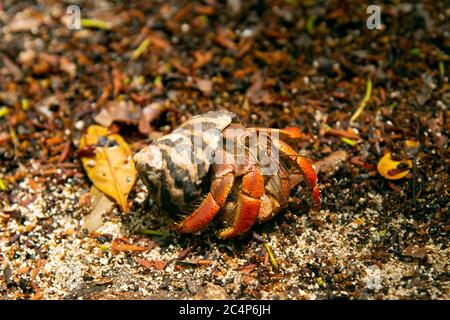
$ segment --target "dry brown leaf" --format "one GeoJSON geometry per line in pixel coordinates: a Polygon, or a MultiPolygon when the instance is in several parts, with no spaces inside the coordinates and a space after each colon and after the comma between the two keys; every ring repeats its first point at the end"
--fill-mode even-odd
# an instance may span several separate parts
{"type": "Polygon", "coordinates": [[[114,121],[119,122],[130,124],[134,124],[138,123],[142,113],[141,109],[137,106],[130,102],[122,101],[118,102],[114,101],[110,101],[94,118],[94,120],[101,125],[105,127],[109,127],[114,121]]]}
{"type": "Polygon", "coordinates": [[[197,79],[196,82],[198,89],[204,93],[207,94],[211,93],[211,92],[213,88],[213,84],[211,80],[207,79],[197,79]]]}
{"type": "Polygon", "coordinates": [[[192,67],[194,69],[198,69],[205,65],[206,64],[213,58],[213,54],[211,51],[207,52],[199,51],[195,51],[194,54],[196,60],[192,67]]]}
{"type": "Polygon", "coordinates": [[[136,180],[137,174],[132,157],[131,149],[121,136],[117,134],[108,134],[107,128],[96,125],[91,125],[83,136],[80,141],[79,149],[82,150],[91,145],[95,145],[95,154],[90,157],[81,157],[82,164],[89,178],[98,189],[116,200],[124,212],[128,211],[127,198],[136,180]]]}
{"type": "Polygon", "coordinates": [[[342,150],[339,150],[334,152],[322,160],[318,161],[314,163],[315,170],[317,173],[320,172],[324,172],[328,174],[337,170],[342,164],[348,160],[349,156],[349,155],[346,151],[342,150]]]}
{"type": "Polygon", "coordinates": [[[352,131],[349,129],[345,130],[339,129],[335,129],[331,128],[325,132],[326,135],[330,135],[335,136],[347,138],[355,140],[360,140],[360,137],[352,131]]]}
{"type": "Polygon", "coordinates": [[[258,266],[255,264],[250,264],[245,266],[240,270],[240,271],[244,273],[250,273],[258,266]]]}
{"type": "Polygon", "coordinates": [[[150,123],[152,122],[160,117],[161,113],[165,108],[162,103],[158,102],[154,102],[142,109],[142,115],[139,121],[139,125],[138,128],[141,133],[146,134],[150,133],[152,130],[150,123]]]}
{"type": "Polygon", "coordinates": [[[136,259],[136,263],[137,262],[146,269],[150,269],[150,268],[158,270],[162,270],[166,267],[167,263],[165,261],[157,260],[150,260],[140,259],[136,259]]]}
{"type": "Polygon", "coordinates": [[[171,46],[169,42],[165,39],[155,33],[150,33],[147,37],[150,41],[150,43],[151,45],[167,51],[169,51],[171,50],[171,46]]]}
{"type": "Polygon", "coordinates": [[[178,71],[183,74],[188,75],[190,74],[190,70],[182,65],[179,59],[178,59],[172,58],[174,59],[170,59],[169,61],[174,68],[178,71]]]}
{"type": "Polygon", "coordinates": [[[214,39],[217,43],[223,47],[229,49],[234,50],[236,49],[236,45],[233,40],[235,37],[234,33],[229,29],[219,28],[218,27],[216,39],[214,39]]]}
{"type": "Polygon", "coordinates": [[[113,253],[116,252],[126,252],[130,251],[135,252],[139,252],[148,251],[148,248],[130,244],[122,243],[116,239],[117,240],[113,240],[111,247],[113,253]]]}
{"type": "Polygon", "coordinates": [[[251,83],[252,83],[248,89],[247,90],[245,95],[251,102],[255,103],[259,102],[259,100],[264,82],[264,80],[260,71],[258,70],[252,75],[251,79],[251,83]]]}
{"type": "Polygon", "coordinates": [[[405,249],[403,252],[404,255],[409,256],[415,258],[421,259],[425,259],[430,251],[431,251],[429,248],[425,247],[420,247],[416,245],[411,245],[406,248],[405,249]]]}
{"type": "Polygon", "coordinates": [[[77,68],[76,64],[72,62],[67,58],[63,56],[59,58],[59,66],[60,70],[66,73],[72,78],[73,78],[76,76],[77,68]]]}
{"type": "Polygon", "coordinates": [[[27,9],[16,14],[10,22],[8,26],[11,32],[18,32],[29,31],[38,28],[43,22],[43,18],[40,13],[34,11],[30,9],[27,9]]]}
{"type": "Polygon", "coordinates": [[[92,207],[91,211],[87,217],[83,225],[82,229],[86,229],[90,232],[92,232],[99,228],[103,225],[102,215],[111,211],[114,203],[104,194],[100,191],[93,185],[90,190],[89,195],[91,199],[92,207]]]}
{"type": "Polygon", "coordinates": [[[255,56],[263,60],[269,65],[283,63],[290,60],[289,59],[289,58],[285,52],[281,51],[266,52],[257,50],[256,52],[255,50],[255,56]]]}
{"type": "Polygon", "coordinates": [[[211,260],[206,260],[203,259],[195,261],[196,265],[201,266],[207,266],[211,265],[211,260]]]}

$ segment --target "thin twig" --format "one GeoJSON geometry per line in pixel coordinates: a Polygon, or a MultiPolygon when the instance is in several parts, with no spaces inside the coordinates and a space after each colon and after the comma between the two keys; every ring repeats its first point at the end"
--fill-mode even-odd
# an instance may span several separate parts
{"type": "Polygon", "coordinates": [[[414,207],[416,209],[417,207],[416,202],[417,204],[416,197],[416,181],[417,177],[416,170],[416,157],[417,159],[416,155],[413,160],[413,173],[412,190],[412,195],[414,207]]]}
{"type": "Polygon", "coordinates": [[[153,230],[147,229],[143,229],[142,231],[141,229],[141,234],[149,236],[153,236],[168,237],[172,237],[173,235],[172,233],[168,232],[153,230]]]}
{"type": "Polygon", "coordinates": [[[271,262],[274,267],[274,268],[278,268],[278,265],[276,260],[268,243],[266,241],[263,245],[267,252],[269,256],[269,258],[271,262]]]}
{"type": "Polygon", "coordinates": [[[350,121],[353,122],[358,118],[363,111],[368,101],[370,100],[372,88],[372,82],[370,78],[367,80],[366,91],[365,95],[358,108],[351,118],[350,121]]]}

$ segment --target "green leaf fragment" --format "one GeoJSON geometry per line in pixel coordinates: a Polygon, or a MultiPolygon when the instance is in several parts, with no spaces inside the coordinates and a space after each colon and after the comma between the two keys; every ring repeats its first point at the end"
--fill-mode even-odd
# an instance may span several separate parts
{"type": "Polygon", "coordinates": [[[21,101],[22,108],[24,111],[28,110],[30,105],[29,102],[29,100],[25,98],[21,101]]]}
{"type": "Polygon", "coordinates": [[[357,142],[351,139],[344,137],[339,138],[345,143],[353,147],[354,146],[358,143],[357,142]]]}
{"type": "Polygon", "coordinates": [[[269,243],[265,243],[263,244],[269,256],[269,258],[271,262],[274,267],[274,268],[278,268],[278,265],[276,260],[269,245],[267,244],[269,243]]]}
{"type": "Polygon", "coordinates": [[[101,251],[106,252],[110,251],[111,249],[111,245],[105,244],[101,245],[99,247],[101,251]]]}
{"type": "Polygon", "coordinates": [[[141,230],[141,234],[149,236],[152,236],[167,237],[165,238],[174,236],[173,235],[173,234],[169,232],[146,229],[142,229],[144,230],[141,230]]]}
{"type": "Polygon", "coordinates": [[[307,21],[305,27],[307,32],[311,34],[312,34],[312,33],[314,29],[315,22],[317,18],[316,16],[310,16],[307,21]]]}
{"type": "Polygon", "coordinates": [[[156,87],[162,87],[162,79],[161,75],[157,75],[154,79],[153,83],[154,83],[156,87]]]}
{"type": "Polygon", "coordinates": [[[394,109],[397,105],[397,102],[393,102],[389,107],[390,109],[394,109]]]}
{"type": "Polygon", "coordinates": [[[132,82],[131,81],[130,77],[127,77],[123,79],[123,85],[127,86],[128,85],[132,82]]]}
{"type": "Polygon", "coordinates": [[[319,286],[324,286],[325,284],[322,278],[321,277],[317,277],[319,278],[316,278],[316,281],[319,286]]]}
{"type": "Polygon", "coordinates": [[[9,109],[5,106],[3,107],[1,107],[0,110],[0,118],[4,117],[5,116],[9,113],[9,109]]]}
{"type": "Polygon", "coordinates": [[[438,66],[439,68],[439,73],[440,71],[441,76],[445,76],[445,66],[443,61],[440,61],[438,66]]]}
{"type": "Polygon", "coordinates": [[[416,56],[416,57],[420,55],[421,51],[420,52],[420,48],[414,48],[410,50],[409,53],[412,56],[416,56]]]}
{"type": "Polygon", "coordinates": [[[97,29],[104,30],[109,30],[112,28],[111,24],[105,21],[97,19],[89,19],[85,18],[87,19],[81,19],[81,26],[87,28],[97,29]]]}
{"type": "Polygon", "coordinates": [[[5,191],[7,187],[6,186],[6,185],[2,179],[0,177],[0,191],[5,191]]]}
{"type": "Polygon", "coordinates": [[[132,59],[136,59],[140,57],[146,50],[150,44],[150,39],[147,38],[143,40],[137,48],[133,51],[132,55],[132,59]]]}

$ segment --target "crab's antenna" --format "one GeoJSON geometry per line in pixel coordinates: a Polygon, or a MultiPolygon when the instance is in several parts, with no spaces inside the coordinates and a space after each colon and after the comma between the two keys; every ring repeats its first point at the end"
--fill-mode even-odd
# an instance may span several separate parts
{"type": "Polygon", "coordinates": [[[286,157],[299,157],[308,158],[314,160],[319,160],[319,159],[314,157],[302,155],[298,153],[294,154],[284,154],[281,156],[286,157]]]}

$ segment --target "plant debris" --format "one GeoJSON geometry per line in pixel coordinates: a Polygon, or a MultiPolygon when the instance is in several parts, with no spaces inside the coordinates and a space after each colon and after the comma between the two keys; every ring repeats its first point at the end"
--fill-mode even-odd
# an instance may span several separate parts
{"type": "Polygon", "coordinates": [[[385,178],[391,180],[396,180],[401,179],[408,175],[409,172],[412,167],[412,161],[408,160],[396,161],[392,159],[392,154],[389,152],[382,157],[378,163],[377,168],[378,172],[385,178]]]}
{"type": "Polygon", "coordinates": [[[92,209],[88,216],[86,218],[82,228],[88,230],[88,232],[93,232],[99,228],[103,225],[102,216],[111,212],[113,208],[113,202],[104,194],[100,191],[93,185],[89,192],[90,201],[90,205],[92,209]]]}
{"type": "Polygon", "coordinates": [[[80,159],[89,178],[98,189],[115,199],[119,204],[124,212],[128,211],[127,197],[135,183],[137,175],[132,158],[131,150],[122,137],[116,134],[108,134],[107,128],[95,125],[91,125],[82,137],[80,141],[80,150],[85,150],[91,146],[95,146],[92,155],[88,156],[86,154],[80,159]]]}

